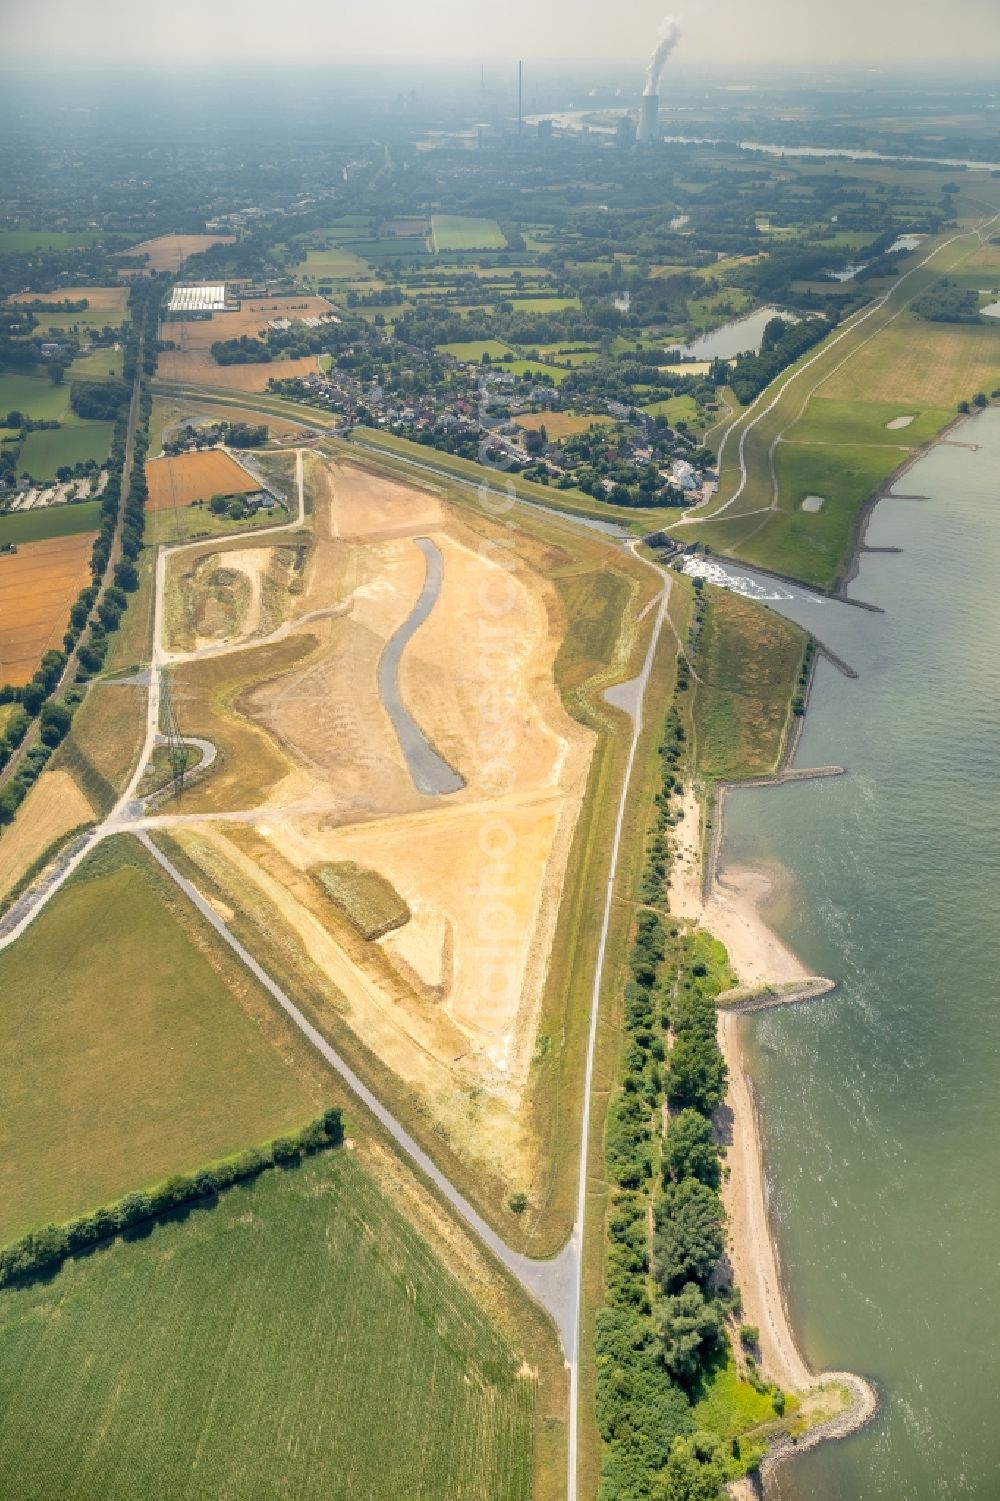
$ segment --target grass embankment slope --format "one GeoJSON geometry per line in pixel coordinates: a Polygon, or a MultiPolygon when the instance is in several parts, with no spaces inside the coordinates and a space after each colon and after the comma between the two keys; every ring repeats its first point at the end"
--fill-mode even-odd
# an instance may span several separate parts
{"type": "Polygon", "coordinates": [[[912,302],[943,276],[952,276],[981,251],[979,236],[971,230],[952,242],[917,251],[915,267],[891,290],[884,304],[854,316],[777,380],[731,424],[725,441],[720,487],[710,509],[674,529],[680,540],[706,542],[713,550],[830,589],[843,578],[863,507],[885,484],[888,477],[946,425],[960,400],[969,400],[979,391],[991,392],[1000,382],[1000,328],[988,325],[953,325],[924,322],[911,311],[912,302]],[[822,498],[820,510],[802,510],[807,496],[822,498]],[[907,427],[892,429],[887,424],[899,417],[915,418],[907,427]],[[746,472],[744,485],[738,457],[742,437],[746,472]]]}
{"type": "Polygon", "coordinates": [[[157,1227],[146,1237],[68,1264],[50,1283],[0,1295],[0,1462],[9,1501],[42,1501],[54,1495],[99,1494],[111,1501],[151,1494],[190,1501],[294,1495],[301,1498],[420,1496],[432,1501],[525,1501],[532,1495],[531,1430],[535,1380],[520,1372],[517,1354],[348,1150],[341,1150],[227,1192],[215,1207],[157,1227]]]}
{"type": "Polygon", "coordinates": [[[693,673],[688,709],[692,732],[692,752],[699,774],[710,781],[729,778],[744,779],[771,775],[779,766],[792,716],[791,701],[803,667],[807,638],[802,629],[758,603],[709,585],[697,593],[694,615],[694,640],[689,650],[693,673]]]}

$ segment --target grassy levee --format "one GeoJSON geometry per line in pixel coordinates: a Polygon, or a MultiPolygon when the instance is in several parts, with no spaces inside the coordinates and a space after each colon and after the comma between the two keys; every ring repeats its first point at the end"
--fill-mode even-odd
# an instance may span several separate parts
{"type": "Polygon", "coordinates": [[[699,773],[709,781],[766,776],[778,769],[788,733],[794,687],[802,671],[807,642],[805,631],[762,605],[722,589],[705,586],[694,608],[700,623],[696,647],[692,655],[694,673],[688,702],[694,730],[693,746],[699,773]]]}
{"type": "Polygon", "coordinates": [[[84,701],[75,713],[70,731],[53,758],[52,766],[68,770],[101,817],[107,817],[125,787],[143,748],[146,724],[146,691],[135,684],[119,685],[98,680],[90,686],[84,701]]]}
{"type": "Polygon", "coordinates": [[[596,1367],[593,1357],[596,1314],[605,1297],[605,1239],[610,1190],[605,1157],[605,1126],[609,1098],[620,1077],[627,1038],[623,1025],[623,997],[627,973],[628,940],[639,899],[639,887],[660,772],[658,750],[665,714],[673,696],[676,682],[677,644],[669,629],[663,630],[644,706],[644,725],[635,764],[625,822],[604,975],[591,1104],[591,1123],[581,1319],[579,1470],[580,1495],[596,1497],[600,1478],[601,1448],[596,1418],[596,1367]]]}
{"type": "Polygon", "coordinates": [[[270,1497],[292,1485],[296,1496],[359,1501],[390,1494],[489,1501],[555,1501],[558,1485],[537,1465],[531,1437],[544,1388],[562,1386],[530,1323],[467,1248],[449,1244],[444,1227],[427,1223],[434,1207],[414,1202],[420,1190],[398,1183],[375,1143],[355,1143],[355,1148],[312,1158],[293,1170],[277,1170],[133,1239],[67,1263],[51,1281],[0,1294],[0,1458],[10,1501],[35,1501],[76,1492],[82,1477],[88,1493],[123,1499],[153,1492],[166,1498],[270,1497]],[[288,1246],[295,1247],[294,1275],[289,1277],[288,1246]]]}
{"type": "Polygon", "coordinates": [[[49,1220],[61,1221],[132,1190],[302,1123],[327,1100],[327,1071],[220,943],[134,841],[123,838],[104,843],[13,946],[0,955],[0,1030],[6,1063],[0,1083],[0,1242],[49,1220]]]}
{"type": "Polygon", "coordinates": [[[516,497],[574,516],[617,524],[638,536],[653,531],[675,516],[674,510],[656,508],[628,510],[595,500],[578,490],[563,490],[511,475],[381,430],[359,427],[353,430],[351,442],[393,454],[430,470],[461,478],[476,485],[486,485],[505,492],[509,486],[516,497]]]}
{"type": "Polygon", "coordinates": [[[1000,343],[993,328],[922,324],[908,311],[914,299],[940,278],[951,274],[981,248],[973,230],[940,245],[890,290],[884,303],[858,312],[776,380],[727,428],[719,490],[708,509],[673,529],[681,540],[705,543],[714,551],[794,577],[823,589],[834,589],[843,576],[861,512],[895,470],[934,437],[948,421],[957,403],[1000,380],[1000,343]],[[908,428],[888,430],[885,423],[904,414],[916,418],[908,428]],[[821,510],[805,513],[801,505],[807,494],[822,497],[821,510]],[[739,459],[741,444],[746,471],[745,483],[739,459]]]}
{"type": "Polygon", "coordinates": [[[269,392],[243,392],[221,387],[170,382],[155,378],[151,383],[151,390],[154,396],[170,397],[184,401],[209,403],[214,407],[233,407],[245,412],[268,413],[323,430],[337,427],[340,418],[319,408],[302,404],[269,392]]]}

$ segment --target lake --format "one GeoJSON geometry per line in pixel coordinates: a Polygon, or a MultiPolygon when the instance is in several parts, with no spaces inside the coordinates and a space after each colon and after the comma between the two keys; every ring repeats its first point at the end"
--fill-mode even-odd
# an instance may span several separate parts
{"type": "Polygon", "coordinates": [[[747,1060],[759,1095],[775,1225],[793,1321],[808,1360],[817,1369],[855,1369],[876,1380],[885,1398],[882,1413],[864,1433],[807,1454],[781,1470],[772,1491],[782,1501],[937,1501],[941,1498],[1000,1496],[997,1396],[1000,1382],[1000,1139],[996,1106],[1000,1093],[1000,798],[997,765],[1000,724],[1000,410],[990,410],[967,422],[960,434],[980,451],[939,446],[905,476],[900,487],[929,501],[885,500],[871,518],[869,544],[904,548],[902,555],[866,554],[851,593],[884,607],[884,615],[812,601],[792,589],[774,607],[809,621],[861,674],[853,682],[821,660],[796,764],[843,764],[845,778],[734,794],[728,802],[724,859],[759,862],[779,877],[769,919],[814,971],[840,980],[838,993],[812,1006],[760,1014],[746,1023],[747,1060]]]}
{"type": "Polygon", "coordinates": [[[693,360],[710,360],[717,357],[727,359],[748,351],[759,352],[764,330],[770,320],[777,316],[793,321],[792,315],[786,314],[777,308],[769,306],[761,308],[745,316],[730,322],[683,345],[671,345],[666,347],[666,353],[673,355],[679,354],[693,360]]]}

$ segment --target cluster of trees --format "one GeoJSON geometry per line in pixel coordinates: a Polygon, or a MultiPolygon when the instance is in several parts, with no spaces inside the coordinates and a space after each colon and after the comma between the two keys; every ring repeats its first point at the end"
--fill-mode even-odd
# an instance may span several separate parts
{"type": "Polygon", "coordinates": [[[177,1174],[148,1191],[132,1192],[68,1223],[45,1225],[0,1249],[0,1287],[57,1269],[69,1256],[84,1253],[116,1235],[134,1233],[150,1223],[200,1201],[210,1201],[235,1184],[247,1181],[276,1166],[293,1167],[305,1156],[343,1143],[342,1111],[333,1106],[299,1131],[207,1166],[192,1174],[177,1174]]]}
{"type": "Polygon", "coordinates": [[[746,405],[753,401],[781,372],[830,333],[836,323],[827,318],[809,318],[793,324],[780,317],[775,317],[765,326],[760,353],[741,353],[729,370],[729,383],[741,404],[746,405]]]}
{"type": "Polygon", "coordinates": [[[266,424],[253,425],[240,422],[234,423],[223,421],[203,426],[184,425],[171,438],[164,442],[164,451],[169,454],[179,454],[190,450],[215,446],[221,442],[237,448],[260,447],[267,443],[269,429],[266,424]]]}
{"type": "Polygon", "coordinates": [[[976,289],[964,289],[952,280],[944,279],[935,284],[913,302],[913,310],[926,321],[961,324],[968,323],[977,324],[982,321],[979,311],[979,298],[976,289]]]}
{"type": "Polygon", "coordinates": [[[70,388],[70,406],[79,417],[90,420],[116,421],[126,412],[130,396],[130,386],[123,381],[113,380],[96,381],[74,381],[70,388]]]}

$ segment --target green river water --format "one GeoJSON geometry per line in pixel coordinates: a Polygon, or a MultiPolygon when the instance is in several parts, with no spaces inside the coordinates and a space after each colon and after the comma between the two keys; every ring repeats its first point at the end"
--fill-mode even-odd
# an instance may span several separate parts
{"type": "Polygon", "coordinates": [[[939,446],[897,486],[928,501],[886,500],[874,513],[867,543],[903,548],[902,556],[866,554],[850,594],[883,607],[883,616],[828,603],[787,602],[781,609],[808,624],[860,672],[853,682],[822,661],[796,765],[842,764],[849,775],[828,781],[735,794],[727,805],[724,860],[763,863],[780,877],[768,919],[813,970],[841,982],[831,998],[747,1019],[742,1036],[760,1104],[773,1215],[794,1326],[814,1369],[854,1369],[875,1379],[884,1401],[874,1425],[847,1441],[827,1444],[785,1466],[772,1488],[781,1501],[928,1501],[954,1497],[1000,1498],[1000,410],[968,421],[954,436],[980,449],[939,446]]]}

